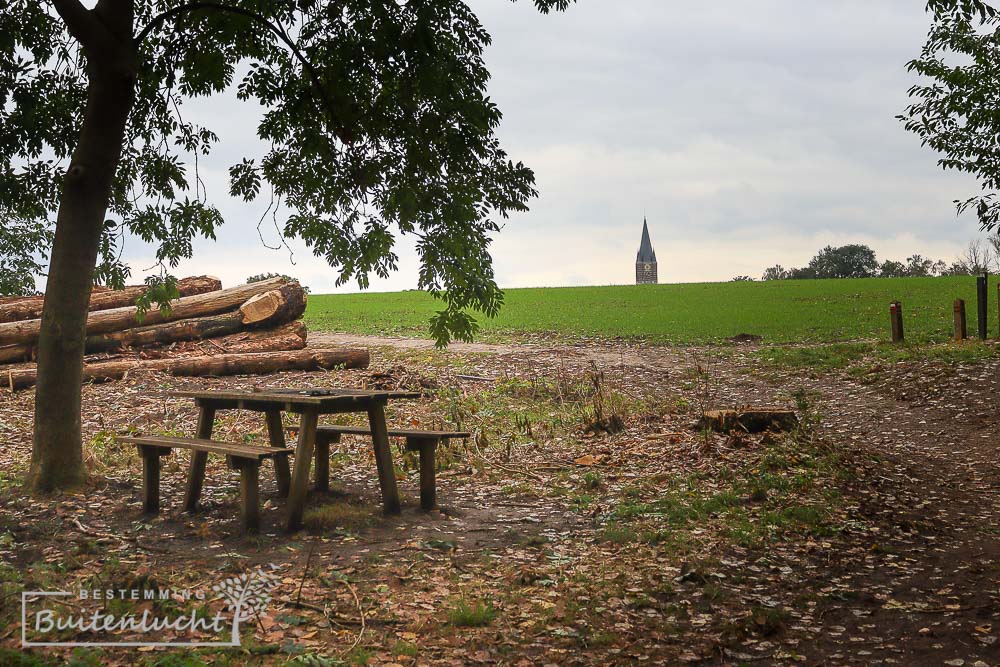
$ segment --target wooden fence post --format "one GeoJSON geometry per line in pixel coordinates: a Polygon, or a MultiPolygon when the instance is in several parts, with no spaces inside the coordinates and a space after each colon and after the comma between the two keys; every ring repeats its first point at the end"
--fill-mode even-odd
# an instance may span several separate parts
{"type": "Polygon", "coordinates": [[[986,340],[988,332],[987,326],[988,312],[988,273],[983,272],[983,275],[977,277],[977,295],[978,335],[981,340],[986,340]]]}
{"type": "Polygon", "coordinates": [[[895,301],[890,304],[890,317],[892,342],[896,343],[903,342],[904,337],[901,302],[895,301]]]}
{"type": "Polygon", "coordinates": [[[967,329],[966,308],[964,300],[960,299],[956,299],[954,303],[954,340],[958,343],[967,339],[967,329]]]}

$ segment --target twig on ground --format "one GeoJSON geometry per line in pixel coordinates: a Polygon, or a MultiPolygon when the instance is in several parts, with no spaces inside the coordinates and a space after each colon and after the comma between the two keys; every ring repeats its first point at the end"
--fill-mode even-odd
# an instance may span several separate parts
{"type": "Polygon", "coordinates": [[[301,600],[302,592],[316,546],[316,539],[311,542],[301,580],[297,589],[296,600],[294,601],[298,604],[301,600]]]}
{"type": "Polygon", "coordinates": [[[471,439],[474,450],[473,455],[485,464],[493,466],[507,472],[514,474],[519,474],[524,475],[540,483],[544,483],[544,478],[529,471],[515,468],[502,464],[488,460],[483,454],[475,440],[471,439]]]}
{"type": "Polygon", "coordinates": [[[346,580],[341,579],[342,583],[349,589],[353,596],[358,610],[360,621],[360,629],[357,636],[351,646],[341,653],[342,656],[351,652],[360,642],[366,629],[366,617],[359,597],[355,588],[346,580]]]}

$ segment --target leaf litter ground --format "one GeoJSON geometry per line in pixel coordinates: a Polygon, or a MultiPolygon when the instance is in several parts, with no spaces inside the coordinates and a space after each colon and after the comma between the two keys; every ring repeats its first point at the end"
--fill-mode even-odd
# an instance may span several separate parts
{"type": "MultiPolygon", "coordinates": [[[[268,377],[191,380],[146,373],[84,389],[84,429],[92,483],[80,494],[33,500],[19,489],[30,455],[32,392],[4,394],[1,420],[0,543],[5,664],[250,664],[509,664],[797,664],[1000,665],[1000,559],[996,409],[999,359],[991,353],[960,363],[917,354],[901,361],[875,360],[861,371],[772,364],[755,345],[688,349],[607,342],[456,346],[443,353],[409,341],[319,335],[317,343],[371,344],[375,363],[366,371],[280,374],[268,377]],[[263,535],[238,537],[237,480],[220,459],[210,461],[202,512],[192,516],[179,512],[187,458],[182,454],[167,458],[163,475],[164,513],[151,521],[139,517],[140,467],[135,453],[114,443],[116,433],[193,434],[197,417],[190,402],[165,396],[172,389],[290,386],[418,388],[426,398],[389,405],[391,423],[433,428],[461,425],[477,435],[438,453],[440,512],[419,512],[415,463],[397,450],[403,516],[382,517],[370,445],[348,437],[332,455],[332,492],[311,494],[305,532],[281,535],[282,508],[269,466],[262,472],[263,535]],[[246,627],[241,650],[176,652],[122,650],[20,652],[20,590],[57,590],[82,585],[205,588],[257,566],[274,566],[279,581],[267,610],[246,627]],[[804,423],[794,434],[702,434],[693,426],[701,410],[744,405],[793,406],[804,423]]],[[[222,412],[214,437],[263,443],[266,437],[260,415],[222,412]]]]}

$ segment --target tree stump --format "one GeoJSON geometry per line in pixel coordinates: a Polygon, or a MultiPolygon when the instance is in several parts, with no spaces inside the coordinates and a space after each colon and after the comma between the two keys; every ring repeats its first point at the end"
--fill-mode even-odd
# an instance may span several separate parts
{"type": "Polygon", "coordinates": [[[775,431],[788,431],[794,429],[798,424],[798,419],[794,411],[783,409],[753,408],[736,410],[732,409],[724,410],[714,410],[704,412],[698,424],[699,428],[703,430],[708,429],[723,432],[728,432],[734,430],[740,430],[752,433],[758,433],[770,430],[775,431]]]}

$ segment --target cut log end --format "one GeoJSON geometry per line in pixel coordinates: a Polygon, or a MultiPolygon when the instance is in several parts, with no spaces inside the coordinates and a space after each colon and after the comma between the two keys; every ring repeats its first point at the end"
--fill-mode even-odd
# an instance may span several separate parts
{"type": "Polygon", "coordinates": [[[247,300],[239,309],[243,317],[243,325],[260,325],[277,321],[287,321],[298,318],[304,313],[306,305],[306,294],[299,284],[294,282],[285,284],[278,288],[254,296],[247,300]]]}

